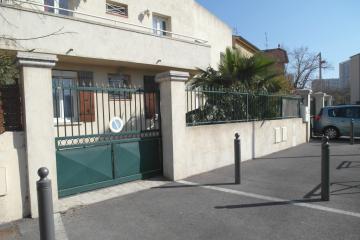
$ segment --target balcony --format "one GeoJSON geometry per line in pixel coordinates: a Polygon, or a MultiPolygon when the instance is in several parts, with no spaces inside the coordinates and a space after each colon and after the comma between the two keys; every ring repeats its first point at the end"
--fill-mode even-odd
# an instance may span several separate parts
{"type": "Polygon", "coordinates": [[[113,19],[46,5],[34,2],[10,0],[0,0],[0,13],[8,22],[4,22],[0,33],[6,39],[0,39],[0,49],[25,50],[56,54],[62,56],[71,56],[94,59],[114,60],[119,62],[161,66],[184,69],[206,68],[210,63],[210,47],[205,40],[167,31],[162,34],[158,34],[158,30],[140,25],[119,21],[113,19]]]}

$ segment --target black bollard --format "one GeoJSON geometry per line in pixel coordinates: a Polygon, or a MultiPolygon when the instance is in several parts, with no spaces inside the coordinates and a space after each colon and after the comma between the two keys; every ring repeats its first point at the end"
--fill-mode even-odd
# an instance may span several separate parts
{"type": "Polygon", "coordinates": [[[323,136],[321,148],[321,200],[324,201],[329,201],[330,197],[330,158],[329,137],[325,136],[323,136]]]}
{"type": "Polygon", "coordinates": [[[47,177],[49,173],[48,169],[43,167],[38,170],[38,174],[40,179],[37,183],[38,206],[39,220],[40,240],[55,240],[54,222],[53,211],[53,205],[52,194],[51,181],[47,177]]]}
{"type": "Polygon", "coordinates": [[[235,184],[241,184],[241,143],[240,136],[237,132],[235,135],[234,144],[234,151],[235,169],[235,184]]]}
{"type": "Polygon", "coordinates": [[[354,119],[351,119],[350,124],[350,144],[353,145],[354,145],[355,141],[354,136],[355,138],[354,127],[354,119]]]}

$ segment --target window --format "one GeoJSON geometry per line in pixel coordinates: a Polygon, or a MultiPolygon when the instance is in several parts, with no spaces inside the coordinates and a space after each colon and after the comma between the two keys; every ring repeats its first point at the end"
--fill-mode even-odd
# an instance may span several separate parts
{"type": "Polygon", "coordinates": [[[169,34],[168,33],[164,31],[169,31],[168,23],[168,19],[163,17],[157,16],[153,16],[153,28],[154,34],[161,36],[165,36],[169,34]]]}
{"type": "Polygon", "coordinates": [[[44,5],[48,5],[43,9],[47,12],[49,12],[63,15],[70,16],[72,15],[72,13],[68,11],[64,10],[60,10],[63,9],[69,9],[69,4],[68,0],[44,0],[44,5]],[[57,8],[61,8],[62,9],[57,9],[57,8]]]}
{"type": "Polygon", "coordinates": [[[53,101],[54,115],[55,121],[64,122],[75,121],[79,119],[75,119],[77,115],[75,106],[77,102],[76,97],[76,91],[70,89],[69,87],[74,86],[77,80],[77,73],[68,71],[54,71],[52,80],[54,87],[58,86],[60,88],[53,88],[53,101]]]}
{"type": "Polygon", "coordinates": [[[109,1],[107,1],[106,4],[106,13],[120,16],[127,17],[128,17],[128,9],[127,5],[122,4],[109,1]]]}
{"type": "Polygon", "coordinates": [[[360,118],[360,108],[354,107],[342,107],[344,108],[339,108],[329,109],[329,116],[332,117],[350,118],[360,118]]]}
{"type": "MultiPolygon", "coordinates": [[[[130,75],[122,74],[108,74],[108,82],[110,87],[117,88],[126,88],[130,83],[130,75]]],[[[117,99],[131,99],[131,93],[121,92],[109,92],[109,95],[110,99],[116,100],[117,99]]]]}
{"type": "Polygon", "coordinates": [[[352,108],[348,108],[347,117],[350,118],[360,118],[360,108],[358,107],[350,107],[352,108]]]}

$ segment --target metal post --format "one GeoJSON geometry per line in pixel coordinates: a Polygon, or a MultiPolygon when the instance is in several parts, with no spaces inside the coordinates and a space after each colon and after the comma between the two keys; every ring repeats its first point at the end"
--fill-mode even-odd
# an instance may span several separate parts
{"type": "Polygon", "coordinates": [[[235,135],[234,144],[234,151],[235,169],[235,184],[241,184],[241,143],[240,136],[237,132],[235,135]]]}
{"type": "Polygon", "coordinates": [[[329,137],[325,136],[323,136],[321,148],[321,200],[324,201],[329,201],[330,197],[330,160],[329,137]]]}
{"type": "Polygon", "coordinates": [[[354,130],[354,119],[351,119],[350,124],[350,143],[352,146],[355,142],[355,138],[354,140],[355,135],[354,130]]]}
{"type": "Polygon", "coordinates": [[[43,167],[38,170],[38,174],[40,179],[37,183],[38,207],[39,216],[39,220],[40,240],[55,240],[54,222],[53,211],[53,205],[52,194],[51,181],[47,177],[49,173],[48,169],[43,167]]]}

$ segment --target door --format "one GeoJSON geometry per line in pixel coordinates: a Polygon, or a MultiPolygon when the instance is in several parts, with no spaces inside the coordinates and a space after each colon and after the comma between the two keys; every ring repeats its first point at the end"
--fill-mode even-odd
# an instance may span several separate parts
{"type": "Polygon", "coordinates": [[[144,89],[145,115],[146,119],[151,119],[155,118],[157,111],[156,113],[157,97],[156,92],[158,91],[159,87],[157,83],[155,81],[155,77],[153,76],[144,76],[144,89]]]}
{"type": "MultiPolygon", "coordinates": [[[[95,103],[94,98],[95,100],[94,92],[92,91],[79,91],[79,97],[80,121],[83,122],[94,122],[95,120],[95,103]]],[[[82,71],[83,72],[78,72],[79,84],[80,86],[85,87],[91,87],[94,85],[93,82],[93,74],[92,72],[88,72],[82,71]]]]}
{"type": "Polygon", "coordinates": [[[349,136],[350,132],[350,118],[348,118],[349,108],[345,107],[341,107],[339,108],[333,108],[328,110],[329,122],[325,125],[329,125],[334,126],[339,130],[341,136],[349,136]]]}

